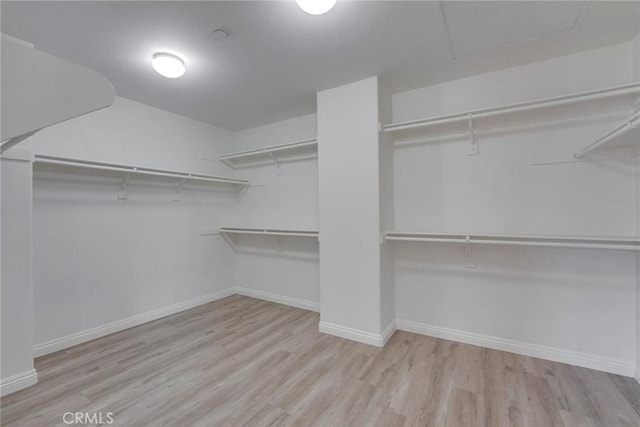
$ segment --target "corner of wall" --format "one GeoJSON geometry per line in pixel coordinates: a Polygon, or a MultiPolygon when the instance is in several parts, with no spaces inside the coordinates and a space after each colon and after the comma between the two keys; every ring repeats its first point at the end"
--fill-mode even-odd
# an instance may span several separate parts
{"type": "MultiPolygon", "coordinates": [[[[636,357],[635,378],[640,384],[640,252],[636,257],[636,357]]],[[[640,236],[640,156],[640,147],[636,147],[635,167],[636,197],[636,234],[640,236]]],[[[634,81],[640,81],[640,31],[632,41],[632,70],[634,81]]]]}
{"type": "MultiPolygon", "coordinates": [[[[393,142],[390,133],[379,132],[379,162],[380,172],[379,176],[380,206],[381,261],[380,265],[381,295],[381,329],[385,337],[390,330],[395,332],[395,256],[392,244],[385,242],[384,237],[385,232],[394,228],[394,157],[393,142]]],[[[392,122],[392,95],[390,86],[384,79],[380,79],[378,87],[378,101],[380,126],[392,122]]],[[[384,342],[391,336],[393,332],[389,333],[384,342]]]]}
{"type": "Polygon", "coordinates": [[[1,394],[7,394],[35,384],[37,378],[33,363],[33,282],[32,259],[32,175],[31,150],[29,141],[25,141],[19,146],[14,147],[2,154],[1,187],[1,219],[0,226],[3,230],[0,245],[2,253],[1,274],[0,278],[2,295],[0,345],[2,351],[0,356],[2,377],[0,381],[1,394]]]}

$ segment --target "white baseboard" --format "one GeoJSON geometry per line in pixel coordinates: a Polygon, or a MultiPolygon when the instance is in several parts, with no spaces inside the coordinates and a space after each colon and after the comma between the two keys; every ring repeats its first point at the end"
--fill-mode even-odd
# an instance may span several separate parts
{"type": "Polygon", "coordinates": [[[389,324],[382,333],[382,346],[384,346],[395,332],[396,330],[396,323],[395,318],[394,320],[389,323],[389,324]]]}
{"type": "Polygon", "coordinates": [[[311,311],[318,312],[320,311],[320,307],[319,303],[276,294],[242,287],[234,287],[233,289],[236,294],[255,298],[273,302],[295,307],[311,311]]]}
{"type": "Polygon", "coordinates": [[[31,370],[9,377],[0,380],[0,396],[4,396],[23,389],[36,384],[38,380],[37,373],[35,369],[31,369],[31,370]]]}
{"type": "MultiPolygon", "coordinates": [[[[397,319],[389,324],[381,334],[377,334],[322,321],[319,322],[319,331],[325,333],[379,347],[383,347],[396,330],[405,331],[493,349],[515,353],[631,377],[635,377],[640,384],[640,372],[636,372],[635,366],[624,361],[523,342],[506,339],[437,326],[429,325],[401,319],[397,319]]],[[[319,303],[241,287],[234,287],[134,316],[37,345],[34,349],[34,357],[38,357],[117,332],[155,320],[214,301],[236,294],[265,300],[317,312],[320,311],[319,303]]],[[[4,379],[0,383],[2,396],[37,383],[37,372],[33,370],[4,379]]]]}
{"type": "MultiPolygon", "coordinates": [[[[339,325],[323,321],[319,321],[319,330],[320,332],[355,341],[379,347],[383,347],[386,341],[383,334],[376,334],[369,332],[339,325]]],[[[385,330],[385,332],[388,336],[387,339],[391,336],[392,332],[385,330]]]]}
{"type": "Polygon", "coordinates": [[[179,303],[164,307],[107,324],[52,340],[39,344],[34,347],[34,357],[38,357],[95,339],[136,326],[171,315],[180,312],[214,301],[233,295],[235,294],[234,289],[231,288],[216,292],[179,303]]]}
{"type": "Polygon", "coordinates": [[[631,377],[634,375],[635,367],[623,361],[600,357],[595,355],[569,351],[561,349],[495,337],[442,327],[429,325],[406,320],[396,319],[396,326],[398,330],[469,344],[549,360],[631,377]]]}

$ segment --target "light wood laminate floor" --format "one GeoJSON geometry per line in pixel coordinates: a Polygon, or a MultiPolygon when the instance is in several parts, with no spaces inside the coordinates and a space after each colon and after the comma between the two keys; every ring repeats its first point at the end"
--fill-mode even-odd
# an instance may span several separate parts
{"type": "Polygon", "coordinates": [[[230,426],[255,425],[396,426],[407,425],[450,426],[640,426],[640,386],[632,379],[576,367],[398,331],[382,349],[318,333],[318,314],[242,296],[234,296],[37,359],[38,385],[2,398],[2,426],[42,426],[61,425],[64,412],[112,412],[115,426],[230,426]]]}

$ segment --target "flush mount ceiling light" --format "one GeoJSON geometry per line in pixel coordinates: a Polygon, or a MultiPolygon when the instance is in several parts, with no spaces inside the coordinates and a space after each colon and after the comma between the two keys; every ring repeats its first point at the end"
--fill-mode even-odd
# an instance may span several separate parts
{"type": "Polygon", "coordinates": [[[163,52],[153,54],[152,65],[155,71],[161,75],[168,78],[178,78],[185,74],[186,69],[183,60],[175,55],[163,52]]]}
{"type": "Polygon", "coordinates": [[[301,9],[307,13],[314,15],[320,15],[325,13],[332,9],[336,3],[336,0],[296,0],[296,2],[301,9]]]}

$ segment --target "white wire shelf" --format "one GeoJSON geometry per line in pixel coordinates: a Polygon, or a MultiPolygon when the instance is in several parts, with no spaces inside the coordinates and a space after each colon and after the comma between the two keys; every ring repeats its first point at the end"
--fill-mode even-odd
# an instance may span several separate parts
{"type": "MultiPolygon", "coordinates": [[[[473,120],[518,113],[528,113],[535,110],[552,109],[552,107],[565,107],[578,104],[598,104],[589,109],[589,113],[627,110],[632,108],[634,103],[640,95],[640,83],[632,83],[623,85],[562,96],[542,99],[490,108],[466,111],[461,113],[444,115],[396,123],[388,124],[383,127],[383,131],[393,133],[397,132],[418,130],[439,125],[461,124],[468,125],[473,132],[473,120]],[[599,104],[606,101],[611,105],[604,106],[599,104]]],[[[558,112],[554,109],[546,118],[558,118],[558,112]]]]}
{"type": "Polygon", "coordinates": [[[537,235],[511,235],[489,234],[443,233],[408,232],[400,231],[387,231],[384,238],[388,241],[398,241],[421,242],[478,244],[499,245],[528,246],[569,248],[599,249],[633,251],[640,251],[640,237],[630,236],[581,236],[551,235],[547,236],[537,235]]]}
{"type": "Polygon", "coordinates": [[[609,144],[614,145],[614,143],[619,142],[629,144],[640,143],[640,111],[632,115],[622,123],[617,126],[612,130],[591,144],[574,154],[574,158],[580,159],[592,151],[609,144]]]}
{"type": "Polygon", "coordinates": [[[253,228],[231,227],[220,227],[219,232],[225,234],[238,234],[261,235],[285,236],[302,237],[313,237],[317,238],[320,233],[316,230],[294,229],[284,229],[262,228],[253,228]]]}
{"type": "Polygon", "coordinates": [[[245,167],[263,164],[272,162],[279,166],[280,159],[286,157],[291,160],[304,159],[317,156],[317,139],[306,140],[270,146],[244,151],[226,154],[219,157],[220,161],[233,168],[245,167]]]}
{"type": "Polygon", "coordinates": [[[249,185],[249,181],[223,177],[189,173],[166,170],[146,168],[112,163],[98,162],[69,158],[42,155],[34,155],[34,165],[48,165],[72,168],[89,169],[115,172],[121,175],[127,176],[132,175],[144,175],[179,179],[181,182],[188,181],[198,181],[225,184],[243,187],[249,185]]]}

